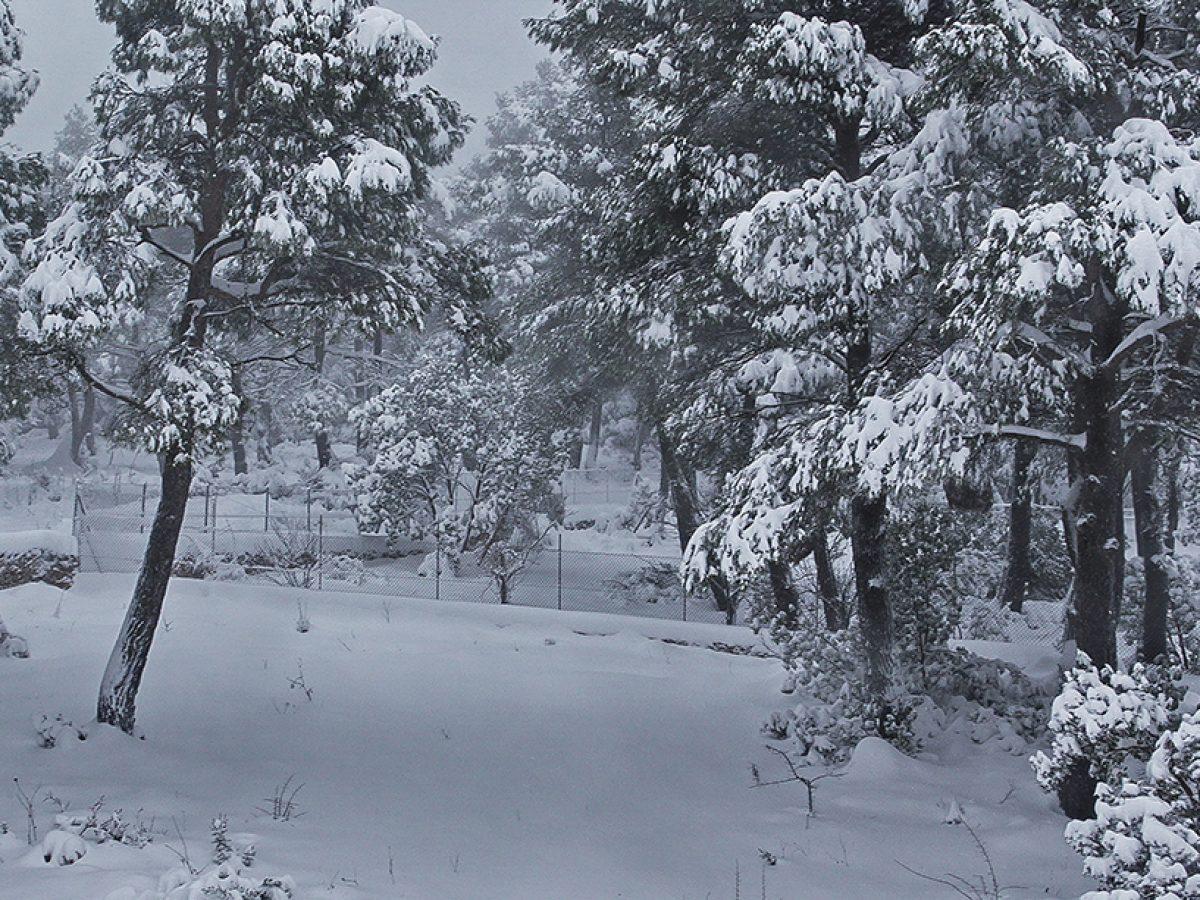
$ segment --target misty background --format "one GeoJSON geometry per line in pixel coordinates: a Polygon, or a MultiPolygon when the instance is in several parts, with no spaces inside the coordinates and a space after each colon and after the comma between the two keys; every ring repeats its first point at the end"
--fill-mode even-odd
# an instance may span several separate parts
{"type": "MultiPolygon", "coordinates": [[[[381,4],[404,14],[442,41],[438,62],[431,74],[431,82],[448,96],[460,102],[477,122],[466,145],[454,162],[459,165],[485,148],[486,121],[495,109],[495,96],[534,75],[535,66],[546,53],[528,39],[521,20],[549,12],[551,0],[381,0],[381,4]]],[[[49,150],[65,115],[73,104],[86,102],[94,78],[107,66],[113,40],[111,28],[96,19],[94,0],[10,0],[19,27],[26,33],[25,61],[41,75],[41,85],[28,107],[5,138],[28,152],[49,150]]]]}

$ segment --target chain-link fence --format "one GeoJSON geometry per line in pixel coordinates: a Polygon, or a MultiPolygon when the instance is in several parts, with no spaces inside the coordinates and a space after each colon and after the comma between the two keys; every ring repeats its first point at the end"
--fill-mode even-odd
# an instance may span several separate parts
{"type": "MultiPolygon", "coordinates": [[[[463,602],[498,603],[574,611],[604,612],[674,620],[722,623],[725,619],[709,595],[687,595],[678,582],[679,559],[658,551],[611,553],[563,549],[561,536],[551,536],[516,574],[494,573],[474,565],[470,553],[456,563],[435,548],[358,533],[349,514],[301,507],[290,515],[230,513],[212,498],[199,509],[189,509],[177,550],[176,576],[243,581],[308,589],[463,602]]],[[[154,512],[148,502],[146,512],[76,510],[75,528],[79,541],[82,572],[131,573],[139,570],[154,512]]]]}

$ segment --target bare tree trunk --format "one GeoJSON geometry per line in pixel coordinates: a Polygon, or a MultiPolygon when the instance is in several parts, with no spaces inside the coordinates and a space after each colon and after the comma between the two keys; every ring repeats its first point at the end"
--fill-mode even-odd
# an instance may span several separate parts
{"type": "Polygon", "coordinates": [[[148,659],[152,641],[159,622],[185,514],[193,472],[190,462],[181,462],[177,459],[164,459],[162,467],[162,493],[151,528],[142,568],[116,644],[112,652],[103,676],[97,708],[97,720],[132,734],[135,726],[137,694],[148,659]]]}
{"type": "Polygon", "coordinates": [[[849,623],[849,611],[844,603],[831,560],[829,547],[828,534],[824,527],[816,529],[812,537],[812,550],[819,594],[821,598],[827,631],[836,632],[845,629],[849,623]]]}
{"type": "Polygon", "coordinates": [[[859,494],[851,502],[851,540],[854,562],[858,617],[865,644],[868,688],[877,700],[885,699],[890,684],[893,664],[892,655],[893,628],[891,603],[886,581],[884,544],[887,504],[885,498],[859,494]]]}
{"type": "Polygon", "coordinates": [[[793,631],[799,627],[799,613],[800,599],[791,577],[790,566],[787,562],[780,560],[772,560],[767,563],[767,571],[777,614],[781,616],[785,627],[793,631]]]}
{"type": "Polygon", "coordinates": [[[1163,513],[1158,493],[1159,483],[1159,450],[1148,438],[1133,448],[1130,469],[1137,549],[1143,565],[1145,593],[1143,615],[1142,642],[1138,654],[1143,661],[1152,662],[1168,654],[1169,575],[1163,564],[1163,513]]]}
{"type": "MultiPolygon", "coordinates": [[[[1070,520],[1075,566],[1072,595],[1073,625],[1077,646],[1096,666],[1117,665],[1115,621],[1121,604],[1124,548],[1123,489],[1124,485],[1123,434],[1117,407],[1120,389],[1115,372],[1099,365],[1089,377],[1080,379],[1073,389],[1074,432],[1084,434],[1084,447],[1070,451],[1074,461],[1067,511],[1070,520]]],[[[1090,274],[1094,291],[1087,310],[1090,326],[1088,355],[1095,360],[1107,360],[1122,340],[1125,308],[1103,283],[1103,276],[1093,263],[1090,274]]],[[[1058,792],[1060,804],[1067,815],[1080,820],[1095,816],[1095,781],[1083,760],[1072,767],[1058,792]]]]}
{"type": "Polygon", "coordinates": [[[598,399],[594,404],[590,414],[588,444],[586,463],[586,468],[593,469],[597,466],[600,446],[603,410],[603,401],[598,399]]]}
{"type": "MultiPolygon", "coordinates": [[[[316,431],[314,438],[318,461],[318,468],[323,470],[332,466],[333,458],[331,441],[327,432],[322,428],[316,431]]],[[[318,378],[323,374],[326,355],[326,330],[324,321],[318,320],[314,337],[314,365],[318,378]]]]}
{"type": "Polygon", "coordinates": [[[85,388],[83,396],[83,406],[81,426],[83,445],[91,456],[96,456],[95,432],[96,428],[96,406],[97,402],[95,389],[90,385],[85,388]]]}
{"type": "Polygon", "coordinates": [[[1001,605],[1017,613],[1021,612],[1033,576],[1030,552],[1032,525],[1032,485],[1030,481],[1030,472],[1037,453],[1037,447],[1034,441],[1015,441],[1013,449],[1012,481],[1009,514],[1009,530],[1006,569],[1000,595],[1001,605]]]}
{"type": "Polygon", "coordinates": [[[245,423],[249,410],[249,402],[243,391],[240,373],[234,368],[231,382],[233,390],[239,398],[239,416],[230,431],[230,439],[235,475],[248,475],[248,467],[245,440],[245,423]]]}
{"type": "Polygon", "coordinates": [[[648,424],[643,416],[639,415],[637,420],[632,457],[632,467],[635,472],[641,472],[643,464],[643,450],[648,428],[648,424]]]}
{"type": "MultiPolygon", "coordinates": [[[[699,512],[688,474],[680,463],[665,428],[660,423],[657,428],[664,475],[669,487],[670,495],[676,519],[680,548],[685,551],[699,525],[699,512]]],[[[736,611],[728,584],[722,576],[713,576],[706,583],[713,594],[718,608],[725,613],[728,622],[732,622],[736,611]]]]}
{"type": "Polygon", "coordinates": [[[70,414],[71,436],[70,454],[72,462],[78,465],[82,465],[83,432],[79,393],[74,384],[68,384],[68,402],[70,414]]]}
{"type": "Polygon", "coordinates": [[[273,411],[272,405],[268,402],[263,402],[258,408],[261,422],[259,438],[256,444],[256,456],[259,462],[267,465],[271,464],[273,455],[272,451],[275,443],[273,411]]]}

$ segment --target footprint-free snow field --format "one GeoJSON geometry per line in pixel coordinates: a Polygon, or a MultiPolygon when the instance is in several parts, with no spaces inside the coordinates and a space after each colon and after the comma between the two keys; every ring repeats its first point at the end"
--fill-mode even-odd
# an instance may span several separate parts
{"type": "Polygon", "coordinates": [[[819,782],[813,818],[801,784],[753,788],[752,765],[764,780],[786,776],[759,729],[771,711],[786,705],[775,660],[711,649],[712,643],[754,645],[747,630],[494,606],[424,602],[175,580],[139,702],[141,740],[88,724],[99,679],[133,584],[129,576],[86,576],[68,593],[37,584],[0,593],[0,617],[31,644],[31,659],[0,659],[0,823],[0,896],[6,900],[132,900],[161,897],[160,879],[187,860],[195,870],[209,865],[211,821],[223,815],[232,833],[256,835],[255,875],[290,875],[300,897],[565,900],[596,898],[914,898],[954,896],[952,890],[914,874],[987,878],[988,865],[965,826],[947,823],[958,809],[983,843],[1005,897],[1072,897],[1089,887],[1061,836],[1063,820],[1035,786],[1024,757],[947,740],[917,760],[878,742],[864,742],[843,776],[819,782]],[[88,843],[84,857],[69,867],[45,863],[40,848],[60,809],[81,813],[99,802],[147,825],[154,838],[146,848],[88,843]],[[37,724],[59,714],[88,731],[84,742],[63,728],[53,749],[38,746],[37,724]],[[294,802],[288,822],[272,816],[275,794],[285,782],[294,802]],[[28,847],[28,820],[13,779],[33,800],[38,846],[28,847]],[[297,630],[301,604],[311,628],[297,630]]]}

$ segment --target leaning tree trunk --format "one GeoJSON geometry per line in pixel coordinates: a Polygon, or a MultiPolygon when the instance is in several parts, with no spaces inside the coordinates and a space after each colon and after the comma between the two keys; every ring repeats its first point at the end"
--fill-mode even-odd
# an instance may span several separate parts
{"type": "Polygon", "coordinates": [[[851,541],[854,564],[858,619],[865,644],[868,688],[877,701],[885,700],[891,680],[893,628],[891,604],[886,581],[884,540],[887,503],[885,497],[860,494],[851,499],[851,541]]]}
{"type": "MultiPolygon", "coordinates": [[[[691,486],[691,479],[680,463],[665,428],[660,423],[657,429],[663,470],[663,477],[667,484],[676,519],[680,547],[684,552],[699,527],[699,512],[691,486]]],[[[735,610],[729,585],[723,576],[715,575],[706,580],[706,584],[712,592],[718,609],[725,613],[727,622],[733,623],[735,610]]]]}
{"type": "MultiPolygon", "coordinates": [[[[1067,507],[1075,566],[1071,600],[1074,637],[1078,648],[1097,666],[1117,665],[1115,624],[1122,596],[1124,537],[1123,500],[1124,474],[1122,429],[1118,409],[1120,388],[1115,371],[1099,364],[1087,377],[1081,377],[1072,389],[1074,432],[1083,436],[1083,446],[1070,448],[1074,463],[1067,507]]],[[[1108,360],[1122,340],[1124,308],[1096,272],[1092,273],[1094,291],[1087,310],[1090,325],[1088,355],[1093,360],[1108,360]]],[[[1082,760],[1073,765],[1058,792],[1060,804],[1068,817],[1083,819],[1094,817],[1096,781],[1088,770],[1087,762],[1082,760]]]]}
{"type": "Polygon", "coordinates": [[[155,632],[158,626],[184,520],[193,473],[191,462],[167,459],[162,464],[162,493],[151,528],[141,571],[117,641],[104,672],[97,709],[97,720],[133,734],[136,712],[136,699],[155,632]]]}
{"type": "Polygon", "coordinates": [[[1142,641],[1138,654],[1143,661],[1152,662],[1168,654],[1169,575],[1164,565],[1163,513],[1158,492],[1159,484],[1159,448],[1147,440],[1138,441],[1132,452],[1130,470],[1137,550],[1143,564],[1144,580],[1144,597],[1142,641]]]}
{"type": "Polygon", "coordinates": [[[1037,451],[1036,442],[1018,439],[1014,446],[1006,569],[1000,595],[1001,605],[1017,613],[1021,612],[1033,575],[1030,552],[1032,525],[1032,499],[1033,495],[1030,473],[1037,451]]]}

